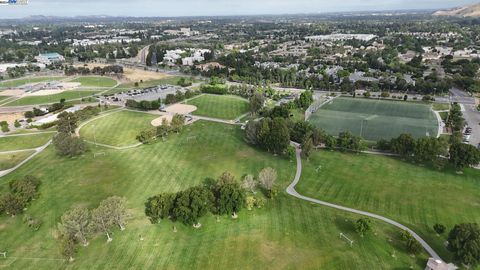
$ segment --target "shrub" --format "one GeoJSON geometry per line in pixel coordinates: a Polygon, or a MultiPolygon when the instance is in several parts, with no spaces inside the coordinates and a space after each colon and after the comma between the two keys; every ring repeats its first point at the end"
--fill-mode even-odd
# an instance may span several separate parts
{"type": "Polygon", "coordinates": [[[433,226],[433,227],[435,231],[439,234],[441,234],[445,232],[446,228],[444,225],[440,224],[438,224],[438,223],[433,226]]]}

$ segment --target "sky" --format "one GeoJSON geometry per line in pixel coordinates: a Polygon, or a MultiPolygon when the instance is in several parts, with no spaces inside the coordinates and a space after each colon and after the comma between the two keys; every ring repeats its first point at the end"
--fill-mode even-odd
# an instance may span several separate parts
{"type": "Polygon", "coordinates": [[[325,0],[29,0],[28,5],[20,5],[0,6],[0,19],[7,18],[20,18],[32,15],[61,16],[98,15],[121,16],[147,16],[166,17],[189,16],[246,15],[269,14],[323,13],[332,12],[365,11],[419,9],[439,9],[455,7],[480,2],[480,0],[343,0],[339,1],[325,0]]]}

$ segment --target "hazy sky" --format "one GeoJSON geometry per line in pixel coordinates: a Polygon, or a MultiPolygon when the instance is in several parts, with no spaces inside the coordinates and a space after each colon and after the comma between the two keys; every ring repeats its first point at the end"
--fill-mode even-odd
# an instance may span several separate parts
{"type": "Polygon", "coordinates": [[[339,1],[325,0],[29,0],[29,4],[25,6],[0,6],[0,18],[17,18],[32,15],[44,15],[65,16],[88,15],[135,16],[188,16],[211,15],[236,15],[314,13],[377,10],[410,9],[427,9],[446,8],[479,2],[479,0],[343,0],[339,1]]]}

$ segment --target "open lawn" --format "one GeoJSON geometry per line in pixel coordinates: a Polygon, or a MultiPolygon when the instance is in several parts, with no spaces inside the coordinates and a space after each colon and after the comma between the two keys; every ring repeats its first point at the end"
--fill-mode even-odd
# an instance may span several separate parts
{"type": "Polygon", "coordinates": [[[421,235],[445,259],[451,259],[443,244],[446,239],[449,230],[456,224],[464,222],[480,222],[480,171],[471,169],[465,171],[464,175],[458,175],[452,170],[446,169],[442,171],[416,165],[393,158],[375,155],[359,154],[346,154],[338,152],[320,151],[313,154],[309,161],[305,161],[303,174],[297,190],[300,194],[318,199],[383,215],[393,219],[409,227],[421,235]],[[435,223],[444,224],[447,228],[447,233],[438,237],[432,228],[435,223]]]}
{"type": "Polygon", "coordinates": [[[8,154],[2,153],[0,153],[0,171],[12,168],[25,159],[34,153],[34,151],[23,151],[21,152],[8,154]]]}
{"type": "Polygon", "coordinates": [[[429,106],[421,103],[390,101],[347,98],[337,98],[320,108],[317,112],[313,114],[309,120],[314,125],[323,129],[332,135],[338,135],[339,132],[348,131],[365,139],[374,141],[396,137],[403,133],[411,133],[414,137],[433,136],[437,136],[438,126],[436,117],[429,106]]]}
{"type": "Polygon", "coordinates": [[[120,111],[97,119],[90,122],[80,129],[80,135],[87,140],[109,145],[122,147],[138,143],[136,137],[142,130],[154,127],[150,124],[152,120],[158,118],[158,115],[154,115],[140,112],[126,111],[120,111]]]}
{"type": "Polygon", "coordinates": [[[188,101],[184,103],[196,106],[198,109],[191,114],[196,115],[210,117],[228,120],[232,120],[248,112],[249,106],[248,101],[237,96],[221,95],[215,95],[205,94],[188,101]]]}
{"type": "Polygon", "coordinates": [[[433,110],[440,111],[445,110],[449,110],[450,108],[450,104],[446,103],[433,103],[432,106],[433,110]]]}
{"type": "Polygon", "coordinates": [[[92,76],[87,76],[85,77],[80,77],[76,79],[71,81],[72,82],[76,82],[81,83],[82,88],[83,87],[112,87],[116,85],[117,84],[116,80],[113,79],[108,77],[92,76]]]}
{"type": "Polygon", "coordinates": [[[99,91],[85,90],[70,90],[58,94],[42,96],[31,96],[23,97],[17,100],[5,104],[2,106],[21,106],[30,105],[45,104],[58,102],[62,99],[70,100],[74,99],[78,99],[94,95],[99,91]]]}
{"type": "MultiPolygon", "coordinates": [[[[122,151],[97,148],[106,154],[93,159],[92,151],[76,159],[59,158],[50,147],[16,172],[0,180],[0,192],[5,192],[9,181],[27,174],[33,174],[41,179],[40,196],[27,210],[28,214],[42,219],[43,224],[39,231],[34,232],[21,222],[22,216],[14,218],[0,216],[0,248],[8,251],[9,258],[0,260],[0,265],[8,265],[10,269],[245,269],[393,269],[424,268],[426,255],[415,258],[405,254],[403,246],[399,245],[397,230],[380,223],[375,224],[375,232],[362,238],[353,232],[353,222],[359,217],[308,203],[286,195],[283,191],[294,176],[295,163],[254,149],[243,143],[243,132],[238,127],[200,121],[184,128],[182,134],[170,136],[167,141],[122,151]],[[176,223],[177,233],[172,232],[173,225],[169,220],[152,226],[144,214],[144,203],[147,197],[162,192],[173,192],[202,183],[206,177],[216,177],[224,171],[230,171],[238,178],[247,173],[256,175],[263,167],[275,167],[279,176],[278,183],[280,194],[275,200],[268,201],[263,209],[240,212],[237,221],[223,215],[217,223],[215,216],[206,216],[199,221],[204,225],[198,230],[176,223]],[[55,228],[63,212],[76,205],[81,205],[92,208],[97,206],[100,201],[111,195],[126,196],[131,213],[125,232],[113,231],[113,242],[107,244],[103,236],[99,236],[86,247],[80,247],[74,263],[61,262],[58,243],[55,239],[55,228]],[[352,248],[338,237],[340,232],[346,233],[355,241],[352,248]]],[[[113,127],[109,134],[117,132],[113,127]]]]}
{"type": "Polygon", "coordinates": [[[10,98],[10,96],[0,96],[0,101],[4,100],[8,98],[10,98]]]}
{"type": "Polygon", "coordinates": [[[0,151],[6,151],[26,149],[31,149],[39,147],[43,145],[49,141],[54,135],[54,133],[44,133],[40,134],[34,134],[26,136],[14,136],[0,137],[0,151]]]}
{"type": "Polygon", "coordinates": [[[18,79],[5,81],[4,82],[0,81],[0,87],[16,87],[21,86],[27,84],[41,82],[52,81],[56,81],[61,80],[67,78],[58,76],[56,77],[31,77],[18,79]]]}

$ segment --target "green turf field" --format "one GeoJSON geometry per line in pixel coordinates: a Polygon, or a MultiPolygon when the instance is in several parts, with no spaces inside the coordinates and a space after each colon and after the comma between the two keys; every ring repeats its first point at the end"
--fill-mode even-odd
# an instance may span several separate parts
{"type": "Polygon", "coordinates": [[[249,105],[248,101],[237,96],[221,95],[213,95],[205,94],[200,96],[186,102],[187,104],[196,106],[198,109],[191,114],[196,115],[210,117],[228,120],[232,120],[248,112],[249,105]]]}
{"type": "Polygon", "coordinates": [[[50,81],[56,81],[65,79],[67,77],[63,77],[58,76],[54,77],[33,77],[17,79],[13,80],[5,81],[4,82],[0,81],[0,87],[16,87],[31,83],[43,82],[50,81]]]}
{"type": "MultiPolygon", "coordinates": [[[[8,98],[10,98],[10,96],[0,96],[0,101],[4,100],[8,98]]],[[[0,92],[0,94],[1,94],[1,93],[0,92]]]]}
{"type": "Polygon", "coordinates": [[[54,133],[43,133],[41,134],[34,134],[26,136],[16,136],[0,137],[0,151],[6,151],[26,149],[31,149],[42,146],[50,140],[54,135],[54,133]]]}
{"type": "Polygon", "coordinates": [[[22,161],[26,159],[26,158],[34,153],[34,151],[22,151],[22,152],[6,154],[4,153],[0,153],[0,171],[3,170],[9,169],[15,166],[22,161]]]}
{"type": "Polygon", "coordinates": [[[345,98],[338,98],[323,106],[315,113],[310,117],[309,122],[333,135],[338,135],[339,132],[348,131],[365,139],[375,141],[381,139],[389,139],[398,136],[403,133],[411,133],[414,137],[433,136],[437,136],[438,126],[436,117],[431,110],[429,105],[418,103],[410,103],[404,102],[345,98]]]}
{"type": "Polygon", "coordinates": [[[116,85],[117,84],[116,80],[113,79],[108,77],[92,76],[87,76],[85,77],[80,77],[76,79],[71,81],[72,82],[76,82],[81,83],[82,88],[83,87],[112,87],[116,85]]]}
{"type": "MultiPolygon", "coordinates": [[[[252,148],[245,145],[241,128],[220,124],[200,121],[189,126],[180,134],[169,137],[167,141],[132,149],[118,151],[101,148],[92,151],[103,151],[106,155],[93,158],[92,152],[74,159],[61,158],[55,155],[52,146],[15,172],[0,181],[0,192],[6,191],[9,181],[27,174],[33,174],[41,179],[40,196],[27,210],[28,214],[41,218],[44,223],[38,232],[33,232],[22,223],[21,218],[0,217],[0,247],[9,251],[9,258],[0,261],[0,265],[9,265],[8,269],[243,269],[394,269],[423,268],[426,261],[426,254],[416,258],[405,254],[403,246],[399,244],[397,229],[376,222],[375,232],[362,238],[353,232],[353,222],[359,217],[305,202],[289,196],[282,192],[274,201],[269,201],[263,209],[240,212],[237,221],[223,215],[218,223],[214,216],[206,216],[199,221],[204,225],[198,230],[176,223],[177,233],[172,232],[173,223],[164,221],[157,225],[151,225],[144,214],[144,202],[147,197],[162,192],[172,192],[203,183],[206,177],[216,177],[226,170],[230,171],[238,178],[247,173],[256,174],[264,167],[271,166],[279,172],[279,189],[283,191],[294,176],[295,163],[252,148]],[[113,231],[113,242],[107,244],[103,236],[93,239],[88,247],[81,247],[74,263],[69,264],[61,261],[58,244],[55,240],[55,228],[63,212],[75,205],[83,205],[92,208],[97,206],[100,201],[111,195],[126,196],[132,216],[123,232],[113,231]],[[355,242],[352,248],[338,237],[340,232],[349,235],[355,242]],[[140,242],[140,234],[145,240],[140,242]]],[[[117,132],[113,127],[109,134],[117,132]]]]}
{"type": "Polygon", "coordinates": [[[17,100],[5,104],[2,106],[23,106],[28,105],[45,104],[58,102],[62,99],[70,100],[75,99],[91,96],[100,92],[89,90],[70,90],[58,94],[43,96],[33,96],[23,97],[17,100]]]}
{"type": "Polygon", "coordinates": [[[303,175],[297,190],[300,194],[358,209],[369,211],[389,217],[409,227],[418,233],[446,259],[451,257],[443,245],[449,230],[456,224],[464,222],[480,222],[480,170],[467,169],[463,175],[458,175],[452,170],[440,171],[412,164],[393,158],[375,155],[359,154],[343,154],[339,152],[321,151],[316,153],[304,165],[303,175]],[[436,235],[432,228],[435,223],[444,224],[448,228],[446,233],[440,237],[436,235]]]}
{"type": "Polygon", "coordinates": [[[128,111],[120,111],[100,118],[90,122],[80,129],[80,133],[82,137],[93,142],[96,138],[96,142],[119,147],[131,145],[138,143],[136,137],[143,129],[152,128],[151,121],[159,117],[158,115],[155,115],[138,112],[128,111]]]}

